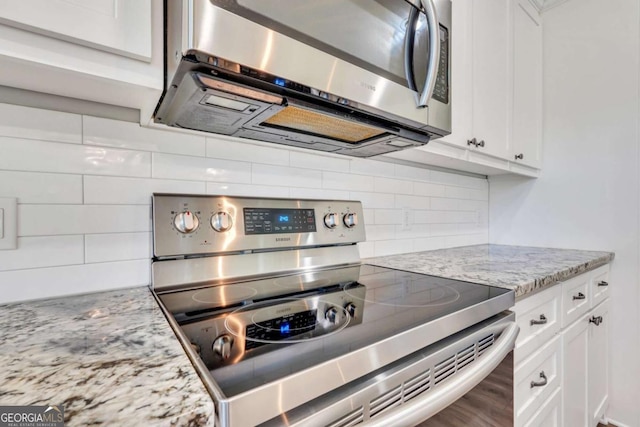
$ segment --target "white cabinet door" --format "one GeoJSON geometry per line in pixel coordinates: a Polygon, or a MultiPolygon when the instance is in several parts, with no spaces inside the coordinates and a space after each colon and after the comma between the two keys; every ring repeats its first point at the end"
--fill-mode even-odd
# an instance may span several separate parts
{"type": "Polygon", "coordinates": [[[537,168],[541,167],[542,115],[542,27],[539,15],[528,0],[514,0],[513,11],[513,109],[511,143],[511,160],[537,168]]]}
{"type": "Polygon", "coordinates": [[[596,427],[598,423],[603,417],[608,404],[608,380],[609,372],[608,368],[609,352],[609,334],[608,330],[609,316],[609,300],[607,300],[600,305],[592,310],[589,315],[589,324],[588,333],[589,337],[588,346],[588,403],[589,427],[596,427]]]}
{"type": "Polygon", "coordinates": [[[509,111],[511,107],[510,97],[508,57],[509,59],[510,0],[484,0],[474,3],[472,22],[473,40],[472,50],[473,86],[472,96],[473,108],[472,135],[483,146],[478,148],[480,152],[503,158],[509,158],[508,136],[509,111]]]}
{"type": "Polygon", "coordinates": [[[588,320],[588,316],[584,316],[570,327],[563,332],[563,362],[564,366],[563,370],[564,376],[562,386],[564,405],[563,415],[565,427],[584,427],[588,425],[587,414],[587,374],[588,352],[589,348],[588,341],[589,324],[588,320]]]}
{"type": "Polygon", "coordinates": [[[152,53],[151,10],[151,0],[136,0],[130,1],[104,0],[0,0],[0,22],[9,25],[79,44],[150,62],[152,53]]]}

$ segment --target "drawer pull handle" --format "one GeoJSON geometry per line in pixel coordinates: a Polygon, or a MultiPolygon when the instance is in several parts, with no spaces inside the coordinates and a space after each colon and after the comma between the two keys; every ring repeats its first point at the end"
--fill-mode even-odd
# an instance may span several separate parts
{"type": "Polygon", "coordinates": [[[573,300],[584,300],[586,297],[583,293],[579,292],[578,295],[574,295],[573,298],[573,300]]]}
{"type": "Polygon", "coordinates": [[[548,321],[548,320],[544,314],[542,314],[539,316],[539,320],[534,319],[530,320],[530,324],[531,326],[536,325],[542,325],[547,323],[548,321]]]}
{"type": "Polygon", "coordinates": [[[604,281],[601,281],[596,285],[600,287],[605,287],[609,285],[608,282],[604,281]]]}
{"type": "Polygon", "coordinates": [[[593,323],[597,326],[599,326],[603,321],[603,317],[601,316],[591,316],[593,317],[589,319],[589,323],[593,323]]]}
{"type": "Polygon", "coordinates": [[[541,371],[540,373],[540,377],[542,380],[537,382],[532,380],[530,384],[531,388],[537,387],[541,387],[547,385],[548,381],[544,371],[541,371]]]}

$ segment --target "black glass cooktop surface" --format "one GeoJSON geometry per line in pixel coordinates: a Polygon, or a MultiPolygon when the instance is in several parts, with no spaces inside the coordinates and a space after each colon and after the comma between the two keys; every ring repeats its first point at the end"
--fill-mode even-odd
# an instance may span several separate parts
{"type": "Polygon", "coordinates": [[[212,377],[226,396],[233,396],[315,366],[353,354],[350,363],[357,363],[358,357],[374,357],[382,342],[386,351],[402,353],[405,346],[408,352],[416,344],[403,342],[405,332],[418,328],[425,346],[510,308],[514,303],[514,294],[512,290],[364,264],[356,266],[328,269],[180,291],[161,293],[159,297],[178,322],[182,330],[209,370],[212,377]]]}

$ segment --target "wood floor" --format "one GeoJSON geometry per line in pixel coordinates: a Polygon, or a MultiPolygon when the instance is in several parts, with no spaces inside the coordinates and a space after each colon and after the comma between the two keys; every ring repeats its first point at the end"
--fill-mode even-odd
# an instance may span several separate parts
{"type": "Polygon", "coordinates": [[[596,427],[616,427],[616,426],[610,423],[610,424],[605,425],[603,424],[598,424],[598,426],[596,427]]]}

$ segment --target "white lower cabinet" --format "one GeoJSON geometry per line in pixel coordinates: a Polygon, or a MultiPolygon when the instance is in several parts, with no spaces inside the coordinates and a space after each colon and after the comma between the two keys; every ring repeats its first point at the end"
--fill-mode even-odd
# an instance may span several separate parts
{"type": "Polygon", "coordinates": [[[609,371],[608,367],[609,351],[609,313],[608,284],[609,266],[606,265],[518,301],[514,309],[521,332],[516,343],[514,377],[514,425],[530,427],[538,426],[595,427],[604,418],[608,403],[609,371]]]}

